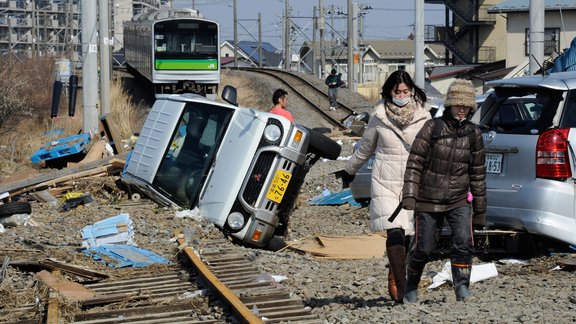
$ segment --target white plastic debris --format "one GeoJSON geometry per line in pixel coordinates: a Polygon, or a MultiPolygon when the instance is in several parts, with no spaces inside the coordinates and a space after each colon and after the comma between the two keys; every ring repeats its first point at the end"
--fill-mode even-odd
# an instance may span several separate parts
{"type": "Polygon", "coordinates": [[[254,279],[254,282],[269,282],[275,284],[277,284],[284,280],[285,280],[289,279],[285,276],[281,275],[272,275],[268,273],[265,273],[261,274],[254,279]]]}
{"type": "Polygon", "coordinates": [[[202,290],[197,290],[193,292],[187,291],[178,297],[178,299],[186,299],[191,298],[202,297],[206,295],[208,291],[207,289],[200,289],[202,290]]]}
{"type": "Polygon", "coordinates": [[[13,227],[25,225],[30,219],[31,215],[29,214],[14,214],[10,216],[2,219],[1,218],[0,222],[3,226],[8,227],[15,226],[13,227]]]}
{"type": "Polygon", "coordinates": [[[0,234],[5,232],[6,231],[3,225],[1,223],[0,225],[0,234]]]}
{"type": "Polygon", "coordinates": [[[175,216],[177,218],[183,218],[187,217],[191,218],[196,221],[201,221],[204,219],[203,218],[200,214],[200,212],[198,208],[194,208],[193,210],[186,210],[176,211],[175,216]]]}
{"type": "Polygon", "coordinates": [[[322,189],[322,195],[325,197],[330,195],[331,193],[331,192],[327,187],[324,187],[323,191],[322,189]]]}
{"type": "Polygon", "coordinates": [[[516,259],[501,259],[497,262],[499,262],[503,264],[526,264],[527,262],[526,260],[516,259]]]}
{"type": "MultiPolygon", "coordinates": [[[[485,263],[487,264],[475,265],[472,266],[471,274],[470,283],[473,283],[485,280],[492,277],[496,277],[498,274],[495,264],[491,263],[485,263]]],[[[433,289],[438,287],[442,285],[447,282],[452,282],[451,264],[449,260],[444,265],[441,272],[437,273],[432,279],[432,284],[428,286],[428,289],[433,289]]]]}

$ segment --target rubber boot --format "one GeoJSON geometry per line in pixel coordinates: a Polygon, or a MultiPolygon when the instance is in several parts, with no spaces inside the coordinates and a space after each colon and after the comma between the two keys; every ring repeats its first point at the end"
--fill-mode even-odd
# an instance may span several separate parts
{"type": "Polygon", "coordinates": [[[404,245],[395,245],[387,247],[387,254],[389,262],[390,271],[392,274],[395,283],[396,293],[394,297],[391,293],[390,296],[391,298],[398,303],[402,302],[404,297],[406,284],[406,253],[404,245]]]}
{"type": "Polygon", "coordinates": [[[462,301],[466,302],[473,296],[469,289],[471,270],[471,265],[467,264],[460,265],[456,265],[452,264],[451,268],[454,287],[455,292],[457,301],[462,301]]]}
{"type": "Polygon", "coordinates": [[[407,270],[405,294],[403,300],[404,303],[409,304],[418,302],[418,287],[422,274],[423,269],[417,270],[412,268],[408,264],[407,270]]]}
{"type": "Polygon", "coordinates": [[[394,276],[392,270],[389,270],[388,277],[388,289],[389,295],[392,300],[396,301],[398,300],[398,296],[396,284],[394,276]]]}

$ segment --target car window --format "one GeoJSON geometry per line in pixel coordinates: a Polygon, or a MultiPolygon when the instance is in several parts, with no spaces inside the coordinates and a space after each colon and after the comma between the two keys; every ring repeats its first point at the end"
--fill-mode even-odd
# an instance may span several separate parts
{"type": "Polygon", "coordinates": [[[576,90],[571,90],[568,95],[565,106],[563,117],[561,121],[561,128],[572,128],[576,127],[576,90]]]}
{"type": "MultiPolygon", "coordinates": [[[[487,108],[481,123],[489,129],[498,133],[523,134],[537,134],[553,126],[553,120],[559,105],[562,100],[562,92],[535,88],[530,91],[521,92],[504,90],[498,91],[494,95],[495,99],[490,102],[491,106],[482,108],[487,108]]],[[[576,110],[575,112],[574,121],[576,123],[576,110]]]]}

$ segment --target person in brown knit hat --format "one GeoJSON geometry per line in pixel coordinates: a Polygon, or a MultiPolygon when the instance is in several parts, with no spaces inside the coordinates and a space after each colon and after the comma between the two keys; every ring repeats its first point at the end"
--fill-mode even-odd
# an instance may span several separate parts
{"type": "Polygon", "coordinates": [[[445,219],[450,227],[452,235],[451,262],[452,277],[457,301],[466,301],[472,296],[469,287],[472,263],[473,241],[473,225],[483,225],[486,207],[485,154],[482,133],[478,126],[468,120],[476,108],[475,93],[472,82],[458,78],[450,85],[447,94],[443,116],[426,122],[414,140],[407,162],[402,193],[402,208],[415,211],[415,235],[408,257],[406,285],[404,303],[414,303],[418,301],[417,289],[424,268],[435,248],[440,231],[445,219]],[[468,199],[470,191],[473,198],[468,199]]]}

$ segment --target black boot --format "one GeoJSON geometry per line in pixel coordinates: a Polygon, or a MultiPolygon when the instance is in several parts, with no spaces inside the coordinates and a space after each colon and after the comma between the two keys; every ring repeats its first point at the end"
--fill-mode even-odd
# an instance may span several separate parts
{"type": "Polygon", "coordinates": [[[454,287],[455,292],[457,301],[462,301],[466,302],[473,296],[469,289],[471,270],[472,266],[470,264],[456,265],[452,264],[451,268],[454,287]]]}
{"type": "Polygon", "coordinates": [[[405,293],[403,301],[407,304],[412,303],[418,303],[418,287],[422,274],[423,269],[414,269],[408,264],[406,274],[407,274],[406,279],[406,284],[405,293]]]}
{"type": "Polygon", "coordinates": [[[403,300],[405,292],[406,278],[405,276],[406,272],[406,253],[404,245],[395,245],[387,247],[387,254],[389,262],[389,270],[392,275],[389,275],[389,290],[391,298],[398,303],[401,303],[403,300]],[[392,276],[392,281],[395,286],[395,289],[390,289],[391,278],[392,276]]]}

